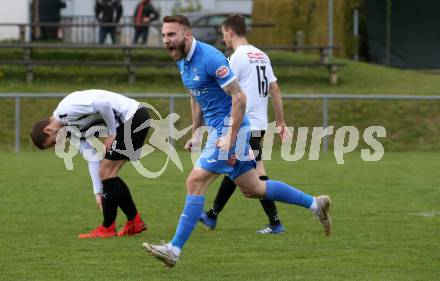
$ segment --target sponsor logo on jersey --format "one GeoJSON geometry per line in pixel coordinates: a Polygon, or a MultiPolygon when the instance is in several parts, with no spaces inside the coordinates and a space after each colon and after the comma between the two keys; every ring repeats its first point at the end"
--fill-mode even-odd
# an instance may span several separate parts
{"type": "Polygon", "coordinates": [[[220,66],[216,71],[216,76],[219,78],[224,78],[228,76],[229,72],[229,68],[226,66],[220,66]]]}
{"type": "Polygon", "coordinates": [[[267,58],[264,53],[260,52],[248,52],[247,55],[250,63],[253,64],[267,64],[268,62],[267,58]]]}
{"type": "Polygon", "coordinates": [[[197,69],[196,68],[192,69],[194,70],[195,77],[192,79],[195,81],[200,81],[200,78],[197,73],[197,69]]]}
{"type": "Polygon", "coordinates": [[[258,53],[252,52],[248,52],[247,55],[249,59],[265,59],[265,57],[263,53],[259,52],[258,53]]]}
{"type": "Polygon", "coordinates": [[[192,95],[196,97],[200,96],[204,94],[208,93],[208,88],[205,88],[201,89],[189,89],[192,95]]]}

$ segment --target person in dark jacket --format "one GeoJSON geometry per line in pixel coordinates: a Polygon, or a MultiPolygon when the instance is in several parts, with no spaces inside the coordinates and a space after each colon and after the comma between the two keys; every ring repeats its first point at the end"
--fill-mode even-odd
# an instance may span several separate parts
{"type": "Polygon", "coordinates": [[[159,14],[156,9],[152,5],[150,0],[141,0],[136,7],[133,16],[135,32],[133,42],[136,45],[140,37],[142,44],[145,44],[147,41],[149,30],[148,24],[159,18],[159,14]]]}
{"type": "Polygon", "coordinates": [[[43,25],[40,27],[41,33],[41,40],[58,40],[58,26],[48,26],[44,24],[44,23],[48,24],[59,24],[61,19],[60,10],[66,7],[65,1],[60,0],[40,0],[38,7],[38,14],[39,22],[43,23],[43,25]]]}
{"type": "MultiPolygon", "coordinates": [[[[119,21],[123,13],[123,8],[120,0],[96,0],[95,5],[95,16],[99,23],[110,24],[117,24],[119,21]]],[[[102,25],[99,30],[99,44],[104,44],[107,34],[111,34],[110,35],[113,45],[115,42],[115,38],[116,26],[112,26],[102,25]]]]}

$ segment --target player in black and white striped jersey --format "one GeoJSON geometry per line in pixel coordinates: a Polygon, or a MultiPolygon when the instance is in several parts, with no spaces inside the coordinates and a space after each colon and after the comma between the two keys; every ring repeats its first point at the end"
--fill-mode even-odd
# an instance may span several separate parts
{"type": "MultiPolygon", "coordinates": [[[[146,226],[138,212],[128,187],[118,174],[123,165],[130,160],[134,161],[140,159],[140,148],[142,147],[148,131],[148,127],[135,132],[134,130],[149,120],[148,110],[140,106],[139,102],[119,94],[102,90],[86,90],[71,93],[62,100],[54,111],[53,116],[48,119],[37,122],[34,126],[31,135],[34,144],[41,149],[51,148],[56,144],[58,131],[65,126],[75,126],[78,130],[83,132],[99,124],[104,124],[108,131],[108,136],[103,140],[106,151],[104,158],[99,163],[99,175],[102,185],[102,194],[97,193],[96,198],[97,204],[102,206],[104,220],[101,226],[86,234],[80,234],[79,238],[105,238],[117,235],[121,236],[137,234],[145,230],[146,226]],[[115,223],[118,206],[124,212],[128,220],[123,229],[116,234],[115,223]],[[132,143],[125,143],[127,138],[132,143]]],[[[92,180],[96,178],[96,163],[94,163],[91,172],[92,180]]]]}

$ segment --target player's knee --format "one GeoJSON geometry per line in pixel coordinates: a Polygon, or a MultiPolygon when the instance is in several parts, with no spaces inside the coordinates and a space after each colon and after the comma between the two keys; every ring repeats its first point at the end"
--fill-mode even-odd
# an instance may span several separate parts
{"type": "Polygon", "coordinates": [[[259,180],[257,181],[247,182],[239,181],[241,182],[236,182],[244,196],[248,198],[263,198],[265,194],[265,182],[263,181],[259,180]]]}
{"type": "Polygon", "coordinates": [[[260,197],[258,193],[254,188],[242,187],[241,186],[241,190],[244,196],[248,198],[258,198],[260,197]]]}
{"type": "Polygon", "coordinates": [[[188,192],[188,193],[192,194],[196,189],[197,191],[197,187],[198,183],[197,180],[196,180],[193,178],[189,177],[186,182],[186,188],[188,192]]]}
{"type": "Polygon", "coordinates": [[[260,197],[256,192],[252,191],[245,191],[247,192],[243,192],[244,196],[247,198],[258,198],[260,197]]]}
{"type": "Polygon", "coordinates": [[[187,179],[186,181],[186,185],[187,193],[190,194],[196,195],[201,194],[202,186],[202,181],[201,181],[196,177],[190,175],[187,179]]]}
{"type": "Polygon", "coordinates": [[[187,177],[186,182],[186,186],[187,188],[195,183],[195,181],[194,177],[192,177],[191,175],[187,177]]]}

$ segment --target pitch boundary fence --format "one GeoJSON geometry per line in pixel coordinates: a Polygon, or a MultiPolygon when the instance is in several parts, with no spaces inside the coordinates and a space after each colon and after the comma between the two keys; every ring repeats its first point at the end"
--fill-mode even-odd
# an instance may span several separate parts
{"type": "MultiPolygon", "coordinates": [[[[328,101],[331,100],[384,100],[408,100],[413,101],[440,100],[440,95],[434,95],[430,96],[424,95],[365,95],[343,94],[283,94],[283,99],[312,100],[322,100],[322,127],[324,128],[328,127],[329,106],[328,101]]],[[[15,99],[15,109],[14,113],[15,117],[15,151],[20,152],[20,122],[21,108],[20,103],[21,99],[60,99],[66,96],[67,94],[58,93],[52,94],[19,93],[18,93],[5,93],[0,95],[0,99],[15,99]]],[[[154,93],[143,94],[141,93],[134,93],[125,95],[131,98],[166,99],[169,99],[169,113],[175,112],[175,99],[188,99],[190,95],[186,94],[154,93]]],[[[323,151],[327,153],[328,147],[328,138],[326,135],[323,139],[323,151]]]]}

